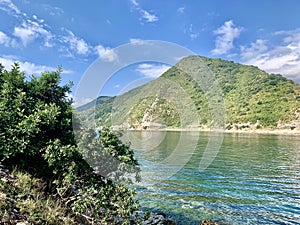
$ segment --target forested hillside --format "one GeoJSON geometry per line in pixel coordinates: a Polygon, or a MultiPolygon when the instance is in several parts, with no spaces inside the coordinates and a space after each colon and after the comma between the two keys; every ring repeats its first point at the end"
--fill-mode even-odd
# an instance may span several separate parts
{"type": "MultiPolygon", "coordinates": [[[[161,92],[163,83],[169,82],[176,85],[184,90],[184,94],[189,97],[192,101],[199,117],[199,127],[209,127],[212,122],[211,112],[207,94],[203,87],[195,79],[195,74],[203,79],[203,74],[206,73],[213,78],[220,88],[223,101],[226,111],[226,125],[227,129],[238,128],[243,128],[250,126],[257,128],[284,128],[293,129],[299,126],[300,116],[300,85],[278,74],[269,74],[257,67],[244,65],[225,60],[208,58],[199,56],[191,56],[181,60],[177,65],[172,67],[160,77],[146,85],[140,87],[130,91],[116,98],[107,98],[96,105],[95,117],[97,122],[97,126],[112,125],[116,127],[131,128],[147,128],[151,123],[159,127],[180,127],[184,116],[178,111],[178,107],[170,99],[170,95],[166,89],[163,95],[156,92],[161,92]],[[192,76],[179,68],[188,68],[189,71],[195,71],[192,76]],[[122,105],[118,99],[122,99],[122,105]]],[[[178,100],[183,105],[188,105],[187,98],[181,99],[178,93],[178,100]]],[[[91,108],[83,113],[87,119],[91,115],[91,108]]]]}

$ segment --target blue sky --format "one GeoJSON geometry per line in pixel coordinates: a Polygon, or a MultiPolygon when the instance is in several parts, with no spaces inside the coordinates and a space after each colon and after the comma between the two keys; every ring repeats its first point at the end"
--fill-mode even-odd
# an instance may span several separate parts
{"type": "MultiPolygon", "coordinates": [[[[158,40],[175,43],[203,56],[220,58],[257,66],[262,69],[274,73],[279,73],[299,83],[300,79],[300,0],[268,0],[260,1],[232,0],[188,1],[178,0],[167,1],[151,0],[113,0],[109,1],[99,0],[80,1],[20,0],[0,0],[0,61],[8,70],[13,61],[18,61],[22,69],[29,74],[39,74],[43,71],[55,70],[58,65],[63,66],[62,82],[66,83],[70,80],[74,82],[73,93],[87,68],[98,58],[112,62],[117,58],[114,48],[127,43],[140,43],[144,40],[158,40]]],[[[158,76],[170,67],[164,64],[144,62],[139,64],[126,67],[110,78],[101,92],[104,95],[116,95],[127,86],[145,82],[158,76]]],[[[77,100],[79,104],[85,103],[88,99],[77,100]]]]}

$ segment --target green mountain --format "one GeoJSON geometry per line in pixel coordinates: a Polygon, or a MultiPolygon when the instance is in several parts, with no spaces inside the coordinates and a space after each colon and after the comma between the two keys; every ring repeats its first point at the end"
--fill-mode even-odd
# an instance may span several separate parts
{"type": "Polygon", "coordinates": [[[112,98],[114,97],[106,96],[101,96],[96,99],[84,105],[80,106],[77,108],[75,109],[80,112],[81,112],[89,109],[95,106],[96,105],[102,104],[103,103],[112,98]]]}
{"type": "Polygon", "coordinates": [[[158,128],[201,127],[210,127],[222,120],[227,129],[256,128],[283,128],[294,129],[300,127],[300,85],[278,74],[269,74],[256,67],[244,65],[225,60],[208,58],[200,56],[190,56],[183,59],[157,79],[147,84],[132,90],[120,96],[109,98],[103,98],[97,103],[95,109],[84,106],[81,115],[87,120],[94,116],[97,126],[112,126],[124,129],[132,128],[143,129],[154,127],[158,128]]]}

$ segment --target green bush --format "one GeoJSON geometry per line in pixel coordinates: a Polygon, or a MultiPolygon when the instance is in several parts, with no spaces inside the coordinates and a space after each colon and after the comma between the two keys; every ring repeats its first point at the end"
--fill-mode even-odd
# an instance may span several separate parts
{"type": "Polygon", "coordinates": [[[32,77],[26,81],[24,73],[20,71],[18,64],[13,64],[11,71],[6,71],[0,64],[0,162],[12,167],[16,166],[21,170],[28,172],[33,176],[41,178],[46,182],[50,196],[55,196],[68,206],[73,213],[86,222],[100,224],[128,224],[132,213],[139,208],[134,198],[134,191],[129,189],[124,182],[119,184],[110,180],[117,177],[119,181],[129,181],[125,174],[135,174],[138,180],[139,167],[129,146],[122,143],[115,134],[105,128],[98,137],[95,131],[86,131],[80,128],[80,124],[76,123],[77,145],[73,128],[72,107],[72,100],[67,98],[67,94],[70,90],[71,84],[60,86],[60,67],[57,71],[42,73],[40,77],[32,77]],[[100,160],[99,155],[115,158],[117,163],[107,176],[95,173],[95,168],[90,166],[85,159],[86,154],[92,154],[88,159],[100,160]],[[89,139],[85,136],[89,134],[89,139]]]}

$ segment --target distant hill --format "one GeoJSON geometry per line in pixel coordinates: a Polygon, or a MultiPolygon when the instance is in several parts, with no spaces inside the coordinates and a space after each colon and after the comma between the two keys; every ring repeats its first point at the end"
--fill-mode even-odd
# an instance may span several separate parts
{"type": "Polygon", "coordinates": [[[99,97],[96,99],[95,99],[92,101],[84,105],[77,107],[76,110],[80,112],[83,111],[87,110],[95,106],[96,105],[102,104],[104,102],[112,98],[113,97],[105,96],[101,96],[99,97]]]}
{"type": "MultiPolygon", "coordinates": [[[[120,96],[112,98],[103,97],[97,98],[95,117],[98,126],[108,126],[112,125],[117,128],[139,128],[158,127],[177,128],[191,120],[195,119],[195,114],[189,114],[184,108],[194,107],[192,111],[196,111],[198,118],[200,127],[210,127],[213,122],[210,106],[209,96],[204,88],[199,85],[199,80],[211,79],[218,84],[223,100],[226,111],[226,129],[239,129],[253,127],[257,129],[262,128],[283,128],[294,129],[300,127],[300,85],[278,74],[269,74],[256,67],[244,65],[225,60],[208,58],[200,56],[190,56],[183,59],[175,66],[171,68],[155,80],[147,84],[132,90],[120,96]],[[186,73],[186,71],[192,71],[194,77],[186,73]],[[183,71],[179,68],[189,68],[183,71]],[[173,97],[177,94],[177,99],[173,97]]],[[[92,115],[89,106],[96,104],[94,102],[80,108],[84,116],[88,117],[92,115]]]]}

